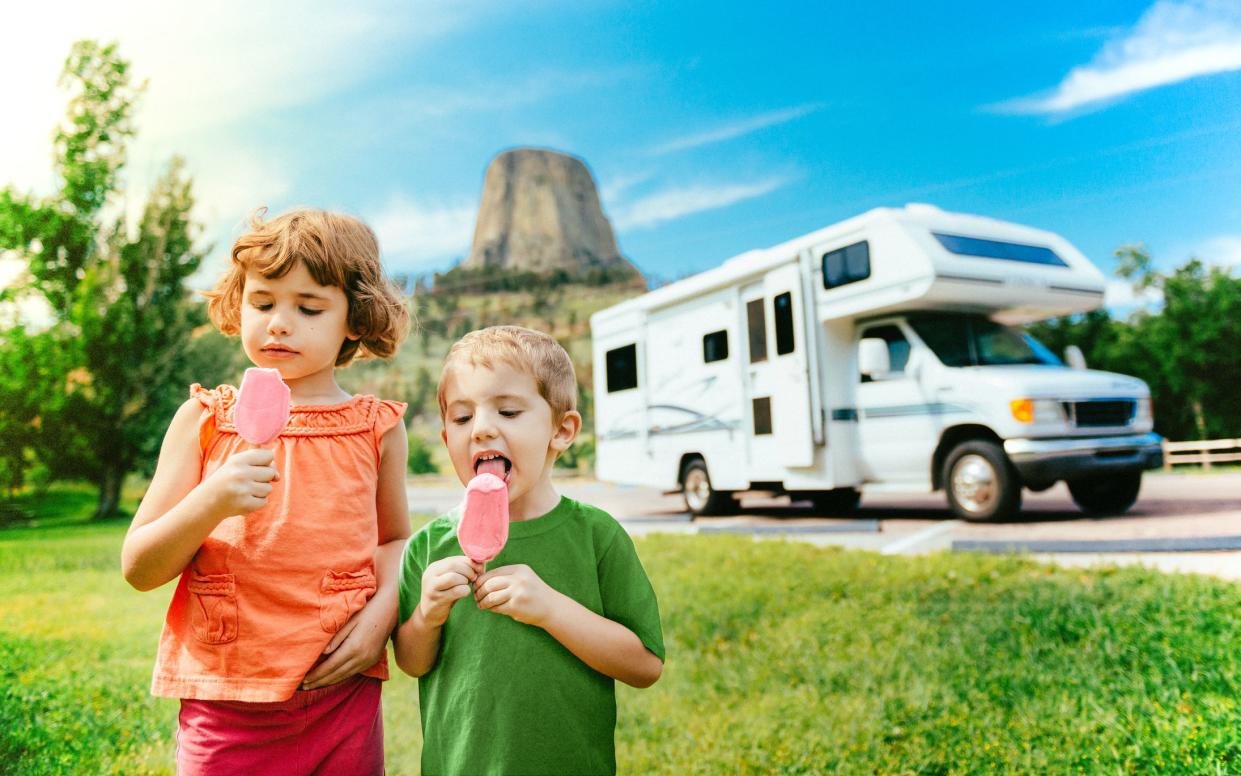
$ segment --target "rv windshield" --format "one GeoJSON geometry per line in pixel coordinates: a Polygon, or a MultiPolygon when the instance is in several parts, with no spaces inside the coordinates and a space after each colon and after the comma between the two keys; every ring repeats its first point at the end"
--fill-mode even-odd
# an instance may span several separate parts
{"type": "Polygon", "coordinates": [[[909,318],[909,322],[921,339],[929,346],[944,365],[951,367],[1033,364],[1062,366],[1062,362],[1048,349],[1032,337],[1015,328],[1002,325],[982,316],[970,315],[920,315],[909,318]]]}

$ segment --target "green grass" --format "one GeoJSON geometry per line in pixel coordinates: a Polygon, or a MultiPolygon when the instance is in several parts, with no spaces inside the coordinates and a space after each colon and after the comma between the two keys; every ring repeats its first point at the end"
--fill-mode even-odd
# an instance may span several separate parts
{"type": "MultiPolygon", "coordinates": [[[[663,679],[649,690],[619,689],[618,759],[623,773],[901,773],[1241,773],[1241,588],[1216,580],[1127,569],[1092,571],[1058,569],[1009,558],[946,555],[910,559],[724,536],[655,536],[639,541],[639,550],[658,591],[670,654],[663,679]]],[[[122,581],[117,562],[124,524],[67,524],[0,532],[0,773],[170,773],[177,702],[148,696],[151,663],[171,586],[141,595],[122,581]]],[[[417,773],[419,744],[416,682],[400,675],[384,688],[389,774],[417,773]]]]}

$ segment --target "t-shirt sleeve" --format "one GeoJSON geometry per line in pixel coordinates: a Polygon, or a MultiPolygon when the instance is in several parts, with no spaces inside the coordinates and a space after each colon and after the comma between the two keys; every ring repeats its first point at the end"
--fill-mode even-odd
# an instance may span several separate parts
{"type": "Polygon", "coordinates": [[[652,585],[641,563],[632,539],[618,524],[613,539],[598,560],[598,569],[604,616],[627,627],[635,633],[646,647],[662,661],[665,659],[665,650],[656,596],[652,585]]]}
{"type": "Polygon", "coordinates": [[[403,554],[398,582],[399,616],[398,626],[408,620],[420,601],[422,575],[429,563],[430,543],[429,523],[413,535],[407,543],[403,554]]]}

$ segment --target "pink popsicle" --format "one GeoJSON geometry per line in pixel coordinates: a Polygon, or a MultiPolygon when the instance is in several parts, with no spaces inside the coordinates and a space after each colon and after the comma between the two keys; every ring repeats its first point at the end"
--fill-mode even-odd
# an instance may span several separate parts
{"type": "Polygon", "coordinates": [[[277,437],[287,424],[290,410],[290,389],[283,381],[278,370],[265,368],[248,368],[244,375],[237,399],[235,419],[239,434],[246,440],[256,445],[263,445],[277,437]]]}
{"type": "Polygon", "coordinates": [[[458,540],[466,555],[476,562],[485,563],[495,558],[502,550],[508,538],[509,511],[507,486],[503,480],[494,474],[485,472],[474,477],[467,485],[461,520],[458,529],[458,540]]]}

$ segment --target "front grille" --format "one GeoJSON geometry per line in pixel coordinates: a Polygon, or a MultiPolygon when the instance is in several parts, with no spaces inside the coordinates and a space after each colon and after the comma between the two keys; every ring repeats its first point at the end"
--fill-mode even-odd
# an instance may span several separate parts
{"type": "Polygon", "coordinates": [[[1136,409],[1136,401],[1131,399],[1124,400],[1094,400],[1074,402],[1064,402],[1065,411],[1073,425],[1077,427],[1106,427],[1127,426],[1133,421],[1136,409]]]}

